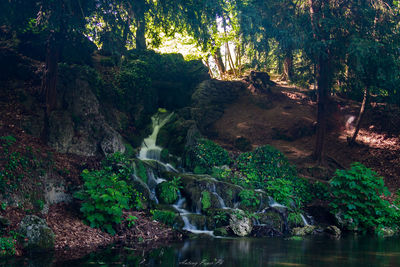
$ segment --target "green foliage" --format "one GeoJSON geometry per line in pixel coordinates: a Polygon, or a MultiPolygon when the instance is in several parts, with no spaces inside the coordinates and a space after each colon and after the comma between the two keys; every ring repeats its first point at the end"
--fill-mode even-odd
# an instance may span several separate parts
{"type": "Polygon", "coordinates": [[[193,171],[195,175],[196,174],[203,174],[207,173],[207,169],[201,166],[197,165],[196,165],[193,171]]]}
{"type": "Polygon", "coordinates": [[[135,151],[132,146],[132,145],[128,143],[124,143],[125,149],[124,155],[128,158],[134,158],[135,156],[135,151]]]}
{"type": "Polygon", "coordinates": [[[212,169],[212,174],[211,172],[212,177],[216,178],[220,180],[227,180],[232,174],[232,170],[228,168],[224,168],[214,167],[212,169]]]}
{"type": "Polygon", "coordinates": [[[14,238],[12,237],[0,237],[0,256],[14,256],[16,252],[16,242],[14,238]]]}
{"type": "Polygon", "coordinates": [[[209,192],[207,191],[202,191],[201,202],[202,206],[202,210],[204,211],[211,207],[211,197],[209,192]]]}
{"type": "Polygon", "coordinates": [[[52,169],[59,171],[54,166],[54,162],[51,153],[47,153],[47,157],[39,151],[33,151],[32,147],[28,146],[24,146],[17,142],[16,138],[12,136],[2,136],[0,139],[0,193],[6,196],[10,194],[17,194],[22,198],[21,201],[27,201],[39,209],[41,205],[35,205],[43,200],[43,183],[40,181],[45,169],[52,169]],[[29,186],[22,187],[21,184],[28,184],[29,186]]]}
{"type": "MultiPolygon", "coordinates": [[[[130,61],[125,61],[121,70],[116,76],[116,83],[117,85],[114,98],[115,97],[118,102],[121,106],[122,110],[129,111],[131,106],[136,103],[142,100],[142,98],[147,100],[151,100],[152,95],[152,90],[150,90],[151,84],[151,80],[149,76],[149,72],[148,63],[140,60],[128,60],[130,61]]],[[[150,103],[144,103],[147,104],[152,104],[150,103]]]]}
{"type": "Polygon", "coordinates": [[[119,180],[116,174],[104,169],[97,171],[92,171],[84,170],[81,175],[85,182],[83,191],[75,196],[83,201],[81,210],[91,227],[104,229],[111,234],[115,234],[115,230],[113,228],[113,224],[120,224],[123,209],[129,209],[129,188],[125,181],[119,180]]]}
{"type": "Polygon", "coordinates": [[[129,229],[130,228],[134,226],[136,222],[137,218],[138,219],[136,216],[130,215],[129,215],[126,220],[127,220],[128,224],[129,229]]]}
{"type": "Polygon", "coordinates": [[[172,226],[174,223],[176,215],[174,212],[166,210],[151,210],[151,212],[153,220],[155,220],[164,223],[164,224],[172,226]]]}
{"type": "Polygon", "coordinates": [[[285,156],[279,151],[271,146],[267,145],[267,146],[260,147],[251,152],[242,153],[237,159],[236,163],[237,167],[245,176],[244,181],[236,181],[241,183],[245,182],[249,185],[247,187],[259,188],[264,190],[277,201],[286,205],[293,201],[299,205],[310,200],[311,196],[308,190],[307,182],[297,176],[296,170],[294,166],[290,165],[285,156]]]}
{"type": "Polygon", "coordinates": [[[207,171],[211,171],[212,167],[216,166],[229,165],[231,162],[228,152],[217,144],[212,141],[207,139],[202,138],[197,140],[196,144],[193,149],[193,157],[192,162],[193,166],[198,166],[203,168],[207,170],[207,171]]]}
{"type": "Polygon", "coordinates": [[[138,161],[136,165],[137,169],[137,174],[140,179],[142,179],[143,182],[147,183],[148,179],[146,167],[144,165],[141,161],[138,161]]]}
{"type": "Polygon", "coordinates": [[[7,135],[9,136],[4,136],[0,137],[0,139],[3,143],[4,148],[5,147],[8,147],[12,145],[17,141],[15,137],[11,135],[7,135]]]}
{"type": "Polygon", "coordinates": [[[298,225],[302,225],[303,223],[303,221],[300,214],[295,212],[290,212],[292,213],[289,213],[287,217],[287,222],[288,220],[289,224],[296,226],[298,225]]]}
{"type": "Polygon", "coordinates": [[[260,200],[258,195],[257,194],[257,193],[252,190],[242,190],[239,194],[240,199],[242,204],[246,206],[247,207],[258,207],[259,203],[260,205],[260,200]]]}
{"type": "Polygon", "coordinates": [[[139,209],[142,208],[142,203],[143,199],[140,193],[133,189],[127,184],[133,172],[131,165],[127,159],[121,153],[116,153],[107,157],[102,163],[103,168],[99,170],[84,170],[81,175],[84,181],[83,189],[75,194],[78,199],[82,200],[82,206],[80,210],[91,227],[104,229],[111,234],[115,234],[114,225],[121,223],[121,218],[123,210],[132,207],[139,209]]]}
{"type": "Polygon", "coordinates": [[[216,225],[216,227],[219,227],[224,225],[228,225],[229,223],[229,214],[227,212],[223,211],[218,211],[213,217],[215,221],[216,225]]]}
{"type": "Polygon", "coordinates": [[[346,222],[344,226],[351,230],[355,230],[364,232],[369,231],[375,231],[379,234],[379,229],[386,227],[398,227],[400,215],[397,209],[393,208],[388,201],[384,200],[381,196],[390,194],[388,190],[384,185],[384,181],[377,173],[366,167],[362,163],[354,162],[349,170],[337,170],[334,176],[330,182],[332,197],[330,204],[333,214],[340,214],[346,222]]]}
{"type": "Polygon", "coordinates": [[[160,201],[166,204],[172,204],[176,202],[178,200],[179,196],[179,192],[182,187],[181,182],[181,178],[179,177],[174,177],[173,180],[160,183],[157,188],[157,190],[159,195],[160,201]]]}

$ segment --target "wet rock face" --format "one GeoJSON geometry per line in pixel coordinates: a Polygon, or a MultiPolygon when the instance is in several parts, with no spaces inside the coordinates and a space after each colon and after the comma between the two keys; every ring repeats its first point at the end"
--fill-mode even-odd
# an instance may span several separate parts
{"type": "Polygon", "coordinates": [[[53,232],[47,225],[44,219],[38,217],[34,215],[27,215],[21,222],[19,228],[19,233],[23,235],[25,241],[23,244],[24,249],[33,252],[44,252],[49,251],[54,249],[55,236],[53,232]]]}
{"type": "Polygon", "coordinates": [[[244,212],[238,210],[239,212],[235,214],[231,214],[230,221],[230,227],[234,233],[236,235],[241,237],[248,236],[251,232],[253,228],[253,225],[251,219],[245,216],[244,212]]]}
{"type": "Polygon", "coordinates": [[[58,151],[62,153],[71,153],[86,156],[94,156],[100,154],[108,155],[117,152],[125,152],[125,147],[119,133],[109,126],[100,111],[100,106],[98,101],[92,90],[92,85],[80,70],[69,67],[68,77],[59,77],[58,92],[57,92],[59,100],[57,107],[49,116],[49,145],[53,147],[58,151]]]}

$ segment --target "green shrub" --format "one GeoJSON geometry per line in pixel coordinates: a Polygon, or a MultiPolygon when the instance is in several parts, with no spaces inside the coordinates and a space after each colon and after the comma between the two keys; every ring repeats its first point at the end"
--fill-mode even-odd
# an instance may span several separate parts
{"type": "Polygon", "coordinates": [[[217,144],[210,140],[201,138],[196,141],[197,142],[193,149],[193,157],[192,162],[193,166],[198,166],[203,168],[207,170],[207,171],[211,171],[212,167],[217,166],[228,165],[232,162],[227,151],[217,144]]]}
{"type": "Polygon", "coordinates": [[[152,218],[157,221],[163,223],[167,225],[173,226],[175,219],[176,215],[174,212],[165,210],[151,210],[152,218]]]}
{"type": "Polygon", "coordinates": [[[81,175],[84,181],[85,181],[83,190],[75,196],[83,201],[81,210],[90,226],[94,228],[102,228],[111,234],[115,234],[115,230],[113,228],[113,224],[120,224],[123,210],[129,208],[129,188],[125,181],[118,179],[118,175],[110,173],[110,170],[90,171],[84,170],[81,175]]]}
{"type": "Polygon", "coordinates": [[[229,223],[229,214],[225,211],[218,211],[213,217],[215,221],[216,227],[219,227],[230,224],[229,223]]]}
{"type": "Polygon", "coordinates": [[[144,165],[141,161],[138,161],[136,165],[137,170],[137,174],[140,179],[145,183],[147,184],[148,179],[146,167],[144,165]]]}
{"type": "Polygon", "coordinates": [[[194,174],[205,174],[207,173],[207,169],[201,166],[197,165],[196,167],[195,165],[194,171],[193,169],[194,174]]]}
{"type": "Polygon", "coordinates": [[[127,184],[134,170],[127,159],[121,153],[116,153],[107,157],[102,163],[103,168],[99,170],[84,170],[81,175],[84,182],[83,189],[75,194],[78,199],[82,200],[82,205],[81,210],[86,220],[91,227],[104,229],[111,234],[116,234],[113,225],[121,223],[121,218],[123,210],[133,207],[137,209],[141,209],[143,199],[141,194],[136,191],[127,184]]]}
{"type": "Polygon", "coordinates": [[[260,200],[257,194],[252,190],[242,190],[239,194],[240,199],[242,204],[246,206],[247,207],[256,207],[260,204],[260,200]]]}
{"type": "Polygon", "coordinates": [[[202,210],[204,211],[211,207],[211,197],[209,192],[207,191],[202,191],[201,202],[202,206],[202,210]]]}
{"type": "Polygon", "coordinates": [[[160,183],[157,188],[157,192],[159,196],[161,202],[167,204],[172,204],[176,202],[178,200],[179,196],[179,191],[182,187],[181,182],[181,178],[179,177],[174,177],[173,180],[160,183]]]}
{"type": "Polygon", "coordinates": [[[303,219],[302,219],[300,214],[295,212],[292,212],[288,214],[287,219],[288,223],[293,226],[303,225],[303,219]]]}
{"type": "Polygon", "coordinates": [[[286,157],[278,150],[268,145],[258,148],[253,151],[240,154],[236,162],[237,168],[244,174],[246,183],[250,185],[246,187],[262,189],[264,190],[277,201],[287,205],[293,201],[300,206],[301,203],[310,201],[311,197],[308,184],[306,181],[298,177],[294,166],[290,165],[286,157]]]}
{"type": "Polygon", "coordinates": [[[212,177],[216,178],[220,180],[227,180],[232,174],[232,170],[228,168],[214,167],[212,169],[212,174],[211,172],[212,177]]]}
{"type": "Polygon", "coordinates": [[[12,237],[0,237],[0,256],[14,256],[16,252],[16,242],[14,238],[12,237]]]}
{"type": "Polygon", "coordinates": [[[126,220],[128,223],[128,227],[130,228],[134,226],[136,222],[137,219],[139,219],[135,216],[131,215],[129,215],[126,220]]]}
{"type": "Polygon", "coordinates": [[[332,198],[330,204],[333,213],[342,217],[344,226],[348,229],[365,232],[372,231],[379,233],[381,228],[388,227],[398,227],[399,223],[399,212],[391,206],[389,202],[381,198],[382,194],[387,196],[390,194],[388,190],[384,185],[383,179],[375,172],[360,163],[354,162],[349,170],[337,170],[334,176],[330,182],[332,198]]]}

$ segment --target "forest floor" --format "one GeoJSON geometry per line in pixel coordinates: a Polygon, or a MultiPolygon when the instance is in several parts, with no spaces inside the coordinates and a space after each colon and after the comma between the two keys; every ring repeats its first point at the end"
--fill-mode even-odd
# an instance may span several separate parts
{"type": "Polygon", "coordinates": [[[271,93],[257,94],[246,92],[236,101],[227,107],[223,116],[214,125],[214,130],[218,133],[216,141],[229,150],[238,152],[232,144],[237,137],[246,137],[254,147],[270,144],[284,153],[292,163],[296,165],[300,174],[305,177],[326,180],[331,178],[335,169],[348,168],[352,162],[360,162],[371,168],[384,177],[385,183],[391,192],[395,192],[400,186],[400,133],[399,129],[400,119],[398,111],[387,112],[388,107],[373,102],[365,115],[357,140],[357,144],[351,147],[347,143],[347,136],[351,135],[354,128],[350,121],[358,116],[360,103],[354,101],[346,100],[336,96],[332,97],[334,103],[329,109],[331,116],[329,123],[329,130],[325,140],[325,152],[326,158],[324,169],[317,166],[311,157],[315,142],[315,127],[317,111],[316,102],[309,96],[312,91],[298,88],[279,81],[271,93]]]}

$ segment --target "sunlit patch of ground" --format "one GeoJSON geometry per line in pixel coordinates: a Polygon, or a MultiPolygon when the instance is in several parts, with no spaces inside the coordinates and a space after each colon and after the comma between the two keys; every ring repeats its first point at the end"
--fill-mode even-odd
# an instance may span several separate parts
{"type": "MultiPolygon", "coordinates": [[[[377,133],[370,130],[364,129],[360,129],[360,130],[356,139],[358,143],[368,146],[372,148],[376,148],[394,151],[400,149],[400,145],[399,138],[395,137],[389,137],[385,134],[381,133],[377,133]]],[[[352,136],[353,132],[354,131],[346,130],[343,133],[339,138],[342,140],[346,140],[348,136],[352,136]]]]}

